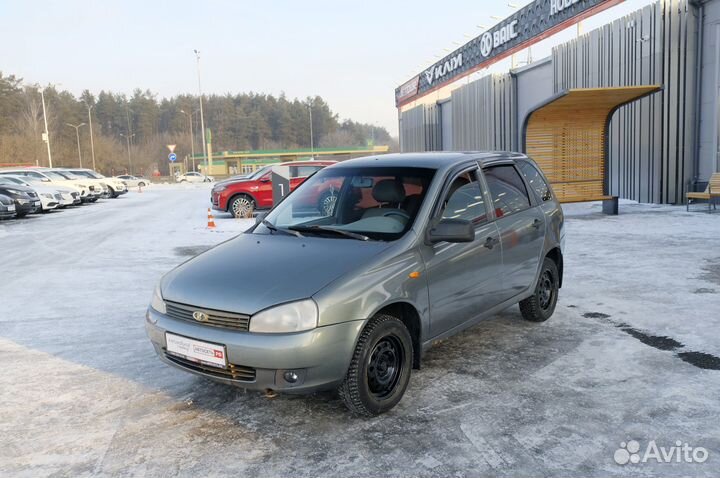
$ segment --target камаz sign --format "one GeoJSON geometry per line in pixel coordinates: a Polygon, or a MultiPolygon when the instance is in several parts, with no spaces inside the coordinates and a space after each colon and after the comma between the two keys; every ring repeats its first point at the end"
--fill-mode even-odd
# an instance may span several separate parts
{"type": "Polygon", "coordinates": [[[396,105],[400,106],[426,93],[460,77],[464,76],[506,56],[512,50],[524,44],[531,44],[556,31],[566,27],[586,17],[622,2],[624,0],[536,0],[481,35],[475,38],[433,65],[428,69],[396,89],[396,105]]]}

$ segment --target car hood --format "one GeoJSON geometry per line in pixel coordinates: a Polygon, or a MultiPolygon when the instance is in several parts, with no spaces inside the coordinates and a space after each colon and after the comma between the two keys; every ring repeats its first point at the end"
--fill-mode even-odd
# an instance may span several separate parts
{"type": "Polygon", "coordinates": [[[13,190],[20,191],[26,194],[32,192],[36,192],[32,188],[25,186],[17,184],[6,184],[2,183],[4,184],[0,184],[0,194],[4,194],[9,196],[13,196],[8,190],[13,190]]]}
{"type": "Polygon", "coordinates": [[[214,188],[216,188],[219,186],[227,186],[232,184],[239,183],[250,182],[251,180],[246,178],[244,179],[230,179],[219,181],[215,183],[214,188]]]}
{"type": "Polygon", "coordinates": [[[164,277],[161,286],[161,293],[165,300],[211,309],[251,315],[271,306],[287,302],[309,298],[321,289],[343,275],[365,264],[371,258],[389,247],[385,242],[365,242],[348,239],[306,237],[302,238],[277,234],[269,235],[243,234],[208,251],[179,266],[164,277]]]}

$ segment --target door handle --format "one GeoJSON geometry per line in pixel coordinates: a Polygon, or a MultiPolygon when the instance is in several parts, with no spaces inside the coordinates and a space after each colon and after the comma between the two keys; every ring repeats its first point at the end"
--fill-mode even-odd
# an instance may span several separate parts
{"type": "Polygon", "coordinates": [[[538,219],[535,219],[533,222],[532,227],[534,227],[536,229],[540,229],[540,227],[542,223],[542,221],[538,219]]]}
{"type": "Polygon", "coordinates": [[[487,237],[486,241],[484,242],[483,247],[484,247],[491,250],[495,245],[499,242],[498,239],[491,237],[487,237]]]}

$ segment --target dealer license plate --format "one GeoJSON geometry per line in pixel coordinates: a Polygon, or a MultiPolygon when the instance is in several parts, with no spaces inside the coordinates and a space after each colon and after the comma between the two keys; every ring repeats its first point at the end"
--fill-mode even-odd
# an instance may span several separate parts
{"type": "Polygon", "coordinates": [[[14,204],[13,205],[9,205],[8,207],[8,211],[11,212],[15,212],[16,210],[16,208],[14,204]]]}
{"type": "Polygon", "coordinates": [[[166,349],[168,353],[184,358],[191,361],[219,368],[227,368],[227,360],[225,346],[206,342],[175,335],[170,333],[166,333],[166,349]]]}

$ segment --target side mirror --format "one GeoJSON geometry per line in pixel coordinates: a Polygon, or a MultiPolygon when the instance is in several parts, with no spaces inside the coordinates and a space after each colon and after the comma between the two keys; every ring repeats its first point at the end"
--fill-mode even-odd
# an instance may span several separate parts
{"type": "Polygon", "coordinates": [[[267,214],[267,212],[262,212],[264,213],[258,213],[255,218],[255,223],[258,224],[262,223],[262,221],[266,218],[267,214]]]}
{"type": "Polygon", "coordinates": [[[474,241],[475,237],[475,230],[471,222],[467,220],[455,219],[443,219],[431,226],[428,232],[428,240],[432,245],[439,242],[458,243],[465,243],[474,241]]]}

